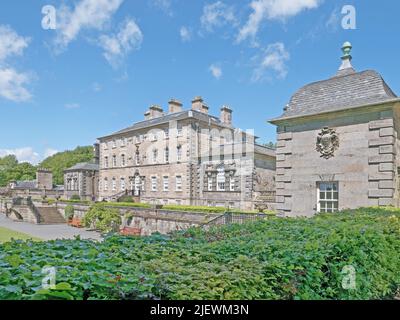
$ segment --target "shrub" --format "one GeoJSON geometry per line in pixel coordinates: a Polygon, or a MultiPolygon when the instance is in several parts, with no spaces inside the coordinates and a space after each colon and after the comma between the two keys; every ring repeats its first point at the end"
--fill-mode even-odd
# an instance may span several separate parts
{"type": "Polygon", "coordinates": [[[104,204],[109,207],[121,207],[146,208],[151,208],[151,205],[150,205],[146,203],[139,203],[131,202],[133,203],[119,202],[109,202],[104,204]]]}
{"type": "Polygon", "coordinates": [[[125,195],[121,197],[118,200],[118,202],[129,203],[134,203],[134,199],[130,196],[125,195]]]}
{"type": "Polygon", "coordinates": [[[78,195],[72,195],[70,199],[74,201],[78,201],[81,200],[80,196],[78,195]]]}
{"type": "Polygon", "coordinates": [[[207,231],[197,228],[166,235],[155,234],[149,237],[133,238],[113,235],[100,242],[85,240],[63,240],[37,243],[17,241],[3,244],[0,248],[0,281],[2,285],[0,299],[28,299],[61,297],[79,299],[296,299],[393,299],[400,286],[400,210],[369,208],[330,214],[323,214],[310,218],[271,218],[252,223],[214,227],[207,231]],[[57,283],[64,284],[52,292],[39,291],[43,275],[40,271],[44,265],[57,266],[57,283]],[[355,288],[347,289],[342,286],[347,265],[355,268],[355,288]]]}
{"type": "Polygon", "coordinates": [[[99,203],[92,205],[88,211],[83,218],[82,222],[87,228],[92,227],[98,230],[103,233],[108,233],[119,230],[121,223],[121,217],[118,209],[109,208],[103,203],[99,203]]]}
{"type": "Polygon", "coordinates": [[[66,205],[65,212],[65,217],[67,220],[68,221],[72,220],[74,215],[74,207],[72,205],[68,205],[67,207],[66,205]]]}

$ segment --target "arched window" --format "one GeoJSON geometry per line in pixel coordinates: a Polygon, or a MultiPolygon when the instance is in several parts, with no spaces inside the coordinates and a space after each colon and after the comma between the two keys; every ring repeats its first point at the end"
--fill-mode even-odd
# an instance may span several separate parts
{"type": "Polygon", "coordinates": [[[104,188],[103,186],[104,191],[108,191],[108,180],[106,177],[104,180],[104,188]]]}
{"type": "Polygon", "coordinates": [[[125,154],[122,154],[121,157],[121,166],[124,167],[126,166],[126,159],[125,154]]]}

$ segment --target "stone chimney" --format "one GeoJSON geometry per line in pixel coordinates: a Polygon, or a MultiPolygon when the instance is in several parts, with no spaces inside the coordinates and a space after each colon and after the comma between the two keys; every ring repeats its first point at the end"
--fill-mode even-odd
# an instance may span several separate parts
{"type": "Polygon", "coordinates": [[[149,109],[144,115],[145,116],[145,120],[148,120],[160,117],[164,115],[162,107],[161,107],[157,105],[152,105],[149,109]]]}
{"type": "Polygon", "coordinates": [[[53,175],[51,171],[47,169],[41,168],[39,168],[36,173],[36,185],[37,189],[53,190],[53,175]]]}
{"type": "Polygon", "coordinates": [[[231,110],[228,106],[224,106],[221,108],[220,121],[223,123],[228,125],[232,125],[232,108],[231,110]]]}
{"type": "Polygon", "coordinates": [[[169,113],[175,113],[179,112],[183,110],[182,107],[183,106],[181,102],[175,99],[171,99],[169,102],[169,113]]]}
{"type": "Polygon", "coordinates": [[[192,101],[192,110],[194,110],[208,114],[209,107],[208,109],[208,107],[204,102],[202,98],[203,97],[197,96],[199,97],[195,97],[192,101]]]}

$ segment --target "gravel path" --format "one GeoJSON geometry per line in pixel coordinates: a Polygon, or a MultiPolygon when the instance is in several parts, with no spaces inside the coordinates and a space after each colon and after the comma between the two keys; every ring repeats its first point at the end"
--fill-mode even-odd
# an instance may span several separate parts
{"type": "Polygon", "coordinates": [[[101,240],[101,237],[99,233],[94,231],[88,231],[84,229],[80,229],[69,226],[65,224],[57,225],[38,225],[32,224],[25,222],[16,222],[7,218],[4,214],[0,214],[0,226],[6,228],[23,233],[45,240],[68,239],[74,239],[74,237],[79,235],[82,239],[86,239],[101,240]]]}

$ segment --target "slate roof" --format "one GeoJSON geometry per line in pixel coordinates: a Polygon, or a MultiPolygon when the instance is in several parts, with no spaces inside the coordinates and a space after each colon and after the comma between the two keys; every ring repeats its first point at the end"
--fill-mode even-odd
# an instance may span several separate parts
{"type": "Polygon", "coordinates": [[[66,171],[64,172],[73,171],[98,171],[99,169],[99,164],[93,163],[87,162],[89,163],[79,163],[63,171],[66,171]]]}
{"type": "Polygon", "coordinates": [[[36,189],[37,187],[36,180],[31,180],[33,181],[16,181],[15,184],[15,189],[36,189]]]}
{"type": "Polygon", "coordinates": [[[340,72],[335,76],[327,80],[312,83],[303,87],[294,94],[282,116],[272,120],[270,122],[274,123],[275,121],[336,111],[393,101],[398,100],[395,94],[384,81],[380,74],[375,71],[369,70],[361,72],[356,72],[352,69],[345,72],[340,72]]]}
{"type": "Polygon", "coordinates": [[[181,120],[189,118],[194,118],[198,120],[206,122],[210,122],[211,124],[218,125],[223,127],[232,128],[232,126],[225,124],[217,117],[194,110],[187,110],[169,114],[163,116],[144,121],[138,122],[129,127],[119,131],[107,136],[102,137],[98,138],[101,139],[141,129],[147,128],[175,120],[181,120]]]}

